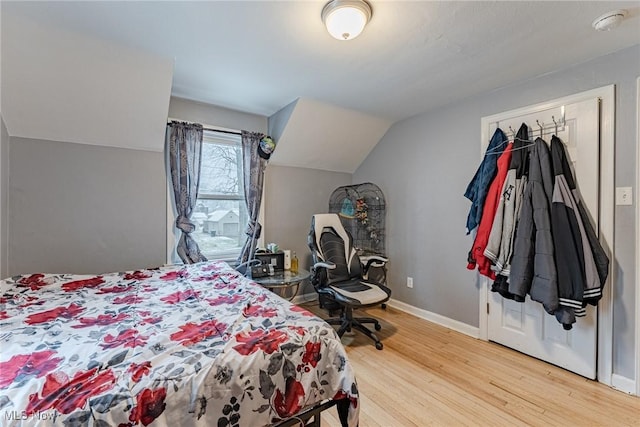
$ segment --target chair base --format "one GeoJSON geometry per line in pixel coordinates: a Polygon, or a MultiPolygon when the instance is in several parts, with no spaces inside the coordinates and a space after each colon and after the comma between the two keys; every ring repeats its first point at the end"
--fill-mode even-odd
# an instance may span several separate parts
{"type": "Polygon", "coordinates": [[[370,323],[374,324],[375,331],[381,330],[381,326],[378,320],[370,317],[353,317],[353,308],[348,306],[343,309],[342,315],[338,318],[332,318],[324,320],[331,325],[338,325],[340,326],[337,332],[340,338],[346,333],[354,329],[358,330],[366,335],[375,342],[376,349],[381,350],[383,349],[383,345],[376,335],[363,324],[370,323]]]}

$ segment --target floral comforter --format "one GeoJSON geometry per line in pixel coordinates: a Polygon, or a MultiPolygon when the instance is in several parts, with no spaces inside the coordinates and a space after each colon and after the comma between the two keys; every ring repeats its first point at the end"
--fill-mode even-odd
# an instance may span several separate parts
{"type": "Polygon", "coordinates": [[[264,426],[288,418],[307,407],[328,399],[350,398],[349,425],[356,426],[358,421],[358,396],[354,374],[342,346],[333,329],[315,315],[278,297],[236,272],[225,263],[212,262],[183,266],[92,276],[37,274],[14,277],[0,282],[0,426],[137,426],[264,426]]]}

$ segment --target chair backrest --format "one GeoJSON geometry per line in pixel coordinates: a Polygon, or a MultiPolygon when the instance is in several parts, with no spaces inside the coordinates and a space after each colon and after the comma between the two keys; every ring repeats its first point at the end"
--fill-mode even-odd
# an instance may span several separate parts
{"type": "Polygon", "coordinates": [[[328,285],[353,278],[357,278],[362,276],[362,268],[360,260],[353,245],[353,241],[351,236],[344,228],[337,214],[332,213],[328,214],[319,214],[313,215],[308,240],[308,244],[313,256],[313,262],[326,262],[335,264],[337,268],[327,270],[327,280],[323,285],[328,285]]]}

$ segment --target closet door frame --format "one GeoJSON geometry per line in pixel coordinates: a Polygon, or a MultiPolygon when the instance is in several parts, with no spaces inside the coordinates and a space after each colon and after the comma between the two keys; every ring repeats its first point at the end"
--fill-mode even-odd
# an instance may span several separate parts
{"type": "MultiPolygon", "coordinates": [[[[481,156],[489,143],[487,138],[490,124],[496,122],[507,114],[515,117],[599,97],[601,101],[600,146],[600,192],[599,196],[600,212],[600,241],[610,257],[610,271],[598,308],[597,369],[597,381],[612,386],[613,342],[613,286],[616,282],[614,265],[615,261],[614,245],[615,175],[614,163],[615,157],[615,85],[610,85],[541,103],[488,116],[481,119],[481,156]]],[[[488,316],[487,311],[490,288],[489,281],[481,278],[480,282],[479,303],[479,338],[488,341],[488,316]]]]}
{"type": "Polygon", "coordinates": [[[636,169],[636,197],[635,201],[636,209],[636,219],[635,223],[636,229],[636,242],[635,246],[636,258],[635,271],[636,269],[636,286],[635,293],[636,297],[635,318],[635,359],[636,363],[635,370],[635,383],[636,387],[635,394],[640,396],[640,76],[637,79],[637,88],[636,109],[637,107],[636,124],[637,131],[636,140],[636,152],[637,156],[636,169]]]}

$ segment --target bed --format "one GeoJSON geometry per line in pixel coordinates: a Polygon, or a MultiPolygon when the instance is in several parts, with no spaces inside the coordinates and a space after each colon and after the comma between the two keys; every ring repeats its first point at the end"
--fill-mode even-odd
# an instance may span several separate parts
{"type": "Polygon", "coordinates": [[[241,275],[222,261],[92,276],[40,274],[21,275],[0,281],[0,424],[4,426],[88,425],[93,426],[238,426],[293,425],[336,403],[343,426],[355,427],[358,422],[358,393],[354,373],[337,335],[329,325],[306,310],[291,304],[241,275]]]}

